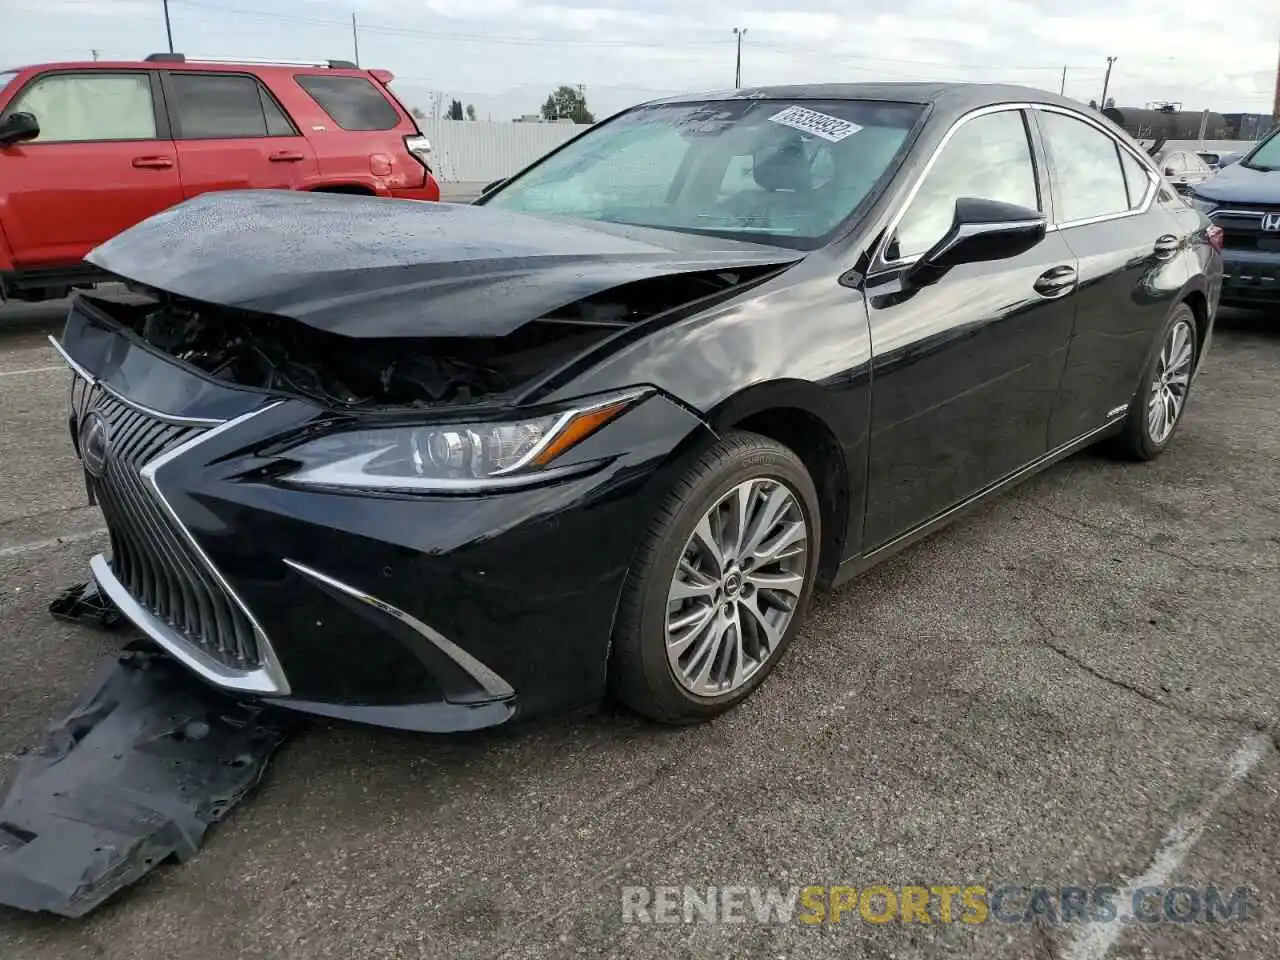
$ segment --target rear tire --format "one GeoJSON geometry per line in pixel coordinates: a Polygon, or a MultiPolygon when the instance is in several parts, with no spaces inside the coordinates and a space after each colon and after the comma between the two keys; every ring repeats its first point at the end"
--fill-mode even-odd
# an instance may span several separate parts
{"type": "Polygon", "coordinates": [[[1153,460],[1165,450],[1173,437],[1185,411],[1191,388],[1191,376],[1197,360],[1197,328],[1195,314],[1187,304],[1181,303],[1173,311],[1162,328],[1131,403],[1120,434],[1115,437],[1111,447],[1116,454],[1124,458],[1139,461],[1153,460]]]}
{"type": "Polygon", "coordinates": [[[703,455],[675,485],[642,536],[621,596],[610,662],[610,686],[615,696],[639,713],[666,724],[701,722],[728,710],[749,696],[770,674],[794,638],[812,596],[821,540],[819,500],[812,480],[797,454],[767,436],[732,430],[703,455]]]}

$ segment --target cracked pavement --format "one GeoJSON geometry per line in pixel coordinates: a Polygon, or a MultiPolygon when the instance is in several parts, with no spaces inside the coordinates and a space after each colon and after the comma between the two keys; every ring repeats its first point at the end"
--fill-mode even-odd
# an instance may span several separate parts
{"type": "MultiPolygon", "coordinates": [[[[623,925],[619,898],[624,884],[718,885],[1125,885],[1178,849],[1170,883],[1252,887],[1259,910],[1244,923],[1127,925],[1106,948],[1108,958],[1259,957],[1279,955],[1280,762],[1275,737],[1280,690],[1280,315],[1227,314],[1178,436],[1164,458],[1147,465],[1118,464],[1087,452],[1057,466],[817,603],[806,628],[769,683],[740,709],[708,726],[668,731],[617,710],[468,736],[431,738],[318,722],[284,747],[258,793],[215,830],[192,863],[166,866],[82,922],[0,911],[0,954],[5,960],[499,957],[758,958],[1092,958],[1077,928],[1047,923],[781,925],[623,925]],[[1261,731],[1264,747],[1225,792],[1232,758],[1261,731]],[[1195,821],[1194,843],[1182,850],[1177,825],[1195,821]]],[[[7,495],[0,506],[0,773],[81,688],[113,639],[51,620],[44,607],[58,588],[85,577],[85,562],[102,544],[62,423],[66,378],[42,337],[59,324],[59,305],[0,311],[0,456],[7,495]]]]}

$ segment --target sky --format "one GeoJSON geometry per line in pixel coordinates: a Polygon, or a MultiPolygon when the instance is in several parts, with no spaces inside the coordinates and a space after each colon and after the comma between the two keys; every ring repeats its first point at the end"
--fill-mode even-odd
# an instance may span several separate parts
{"type": "MultiPolygon", "coordinates": [[[[502,120],[535,111],[558,84],[581,85],[597,118],[657,96],[733,86],[737,27],[743,29],[742,84],[916,79],[1014,82],[1063,92],[1084,102],[1101,96],[1108,57],[1116,57],[1107,92],[1122,108],[1154,101],[1181,101],[1184,109],[1270,113],[1280,50],[1280,0],[1232,0],[1226,3],[1179,0],[747,0],[732,5],[718,0],[524,0],[168,0],[175,49],[190,55],[301,59],[353,57],[352,14],[356,14],[361,65],[393,70],[401,99],[430,113],[436,96],[473,103],[480,118],[502,120]]],[[[167,48],[162,0],[0,0],[0,67],[69,59],[133,59],[167,48]]]]}

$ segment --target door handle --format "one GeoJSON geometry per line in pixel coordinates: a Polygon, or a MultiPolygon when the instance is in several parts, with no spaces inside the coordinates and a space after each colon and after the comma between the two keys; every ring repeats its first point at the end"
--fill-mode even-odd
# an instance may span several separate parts
{"type": "Polygon", "coordinates": [[[293,152],[279,152],[268,156],[269,162],[299,162],[305,159],[304,154],[293,152]]]}
{"type": "Polygon", "coordinates": [[[1061,296],[1069,292],[1075,287],[1078,278],[1076,269],[1068,265],[1060,265],[1046,271],[1037,278],[1033,286],[1037,293],[1046,298],[1052,298],[1061,296]]]}
{"type": "Polygon", "coordinates": [[[174,167],[174,162],[171,158],[163,156],[145,156],[141,157],[135,157],[132,161],[132,167],[140,169],[168,169],[174,167]]]}
{"type": "Polygon", "coordinates": [[[1157,239],[1154,245],[1154,252],[1157,257],[1166,258],[1171,256],[1176,253],[1180,246],[1180,242],[1179,238],[1173,235],[1163,235],[1157,239]]]}

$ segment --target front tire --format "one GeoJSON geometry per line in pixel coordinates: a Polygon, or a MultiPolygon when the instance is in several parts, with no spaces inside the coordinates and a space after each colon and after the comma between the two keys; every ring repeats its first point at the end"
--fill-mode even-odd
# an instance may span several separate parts
{"type": "Polygon", "coordinates": [[[1196,361],[1197,331],[1195,314],[1187,304],[1181,303],[1172,312],[1161,331],[1156,351],[1145,367],[1143,377],[1132,400],[1121,433],[1115,438],[1114,450],[1127,459],[1143,461],[1153,460],[1165,450],[1174,435],[1185,411],[1196,361]]]}
{"type": "Polygon", "coordinates": [[[615,695],[634,710],[660,722],[679,724],[708,720],[740,703],[764,681],[791,643],[810,601],[818,566],[821,535],[818,495],[804,464],[793,451],[769,438],[744,431],[731,431],[703,455],[675,485],[643,535],[621,596],[610,663],[610,684],[615,695]]]}

